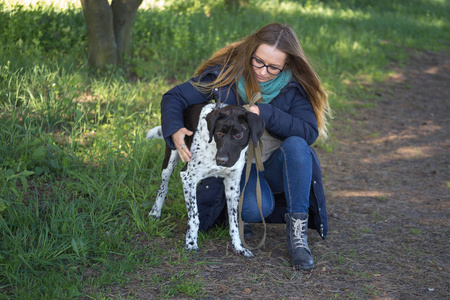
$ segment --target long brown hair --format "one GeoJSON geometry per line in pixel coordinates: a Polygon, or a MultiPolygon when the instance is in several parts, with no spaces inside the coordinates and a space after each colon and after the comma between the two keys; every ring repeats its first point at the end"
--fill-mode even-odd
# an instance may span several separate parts
{"type": "Polygon", "coordinates": [[[219,75],[213,82],[206,83],[200,82],[193,82],[194,86],[203,91],[211,92],[213,88],[236,84],[244,74],[247,95],[252,95],[259,91],[259,85],[255,75],[251,61],[251,56],[261,44],[265,44],[276,47],[277,49],[286,53],[287,57],[286,67],[292,70],[293,76],[304,88],[313,107],[317,119],[319,130],[319,137],[327,137],[327,117],[331,116],[331,111],[328,100],[328,96],[326,92],[323,88],[318,74],[312,68],[301,46],[295,33],[289,25],[276,23],[272,23],[261,28],[256,32],[215,52],[210,58],[202,63],[196,71],[196,75],[199,75],[209,67],[220,65],[223,66],[219,75]]]}

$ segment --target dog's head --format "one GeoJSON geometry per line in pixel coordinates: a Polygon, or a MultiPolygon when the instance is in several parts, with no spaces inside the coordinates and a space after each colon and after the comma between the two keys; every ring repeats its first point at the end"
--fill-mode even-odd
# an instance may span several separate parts
{"type": "Polygon", "coordinates": [[[265,126],[263,118],[256,114],[249,112],[244,108],[240,106],[228,106],[215,110],[208,114],[206,118],[209,132],[209,141],[211,143],[213,136],[217,146],[216,162],[218,166],[231,167],[236,163],[240,156],[241,151],[249,144],[250,138],[255,146],[264,132],[265,126]]]}

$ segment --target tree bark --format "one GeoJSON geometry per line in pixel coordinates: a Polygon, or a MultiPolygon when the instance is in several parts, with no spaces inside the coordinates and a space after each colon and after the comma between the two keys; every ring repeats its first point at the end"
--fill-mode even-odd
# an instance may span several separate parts
{"type": "Polygon", "coordinates": [[[113,16],[111,8],[107,0],[81,0],[88,33],[88,61],[90,66],[102,69],[109,65],[117,65],[117,48],[113,26],[113,16]]]}
{"type": "Polygon", "coordinates": [[[116,65],[122,63],[123,57],[129,53],[129,47],[134,19],[138,8],[143,0],[112,0],[111,6],[107,0],[81,0],[87,28],[88,32],[88,62],[91,67],[103,69],[108,65],[116,65]]]}
{"type": "Polygon", "coordinates": [[[227,6],[228,10],[235,10],[242,6],[248,5],[249,1],[250,0],[225,0],[226,8],[227,6]]]}
{"type": "Polygon", "coordinates": [[[113,0],[111,6],[113,13],[113,25],[116,43],[117,45],[117,53],[118,63],[122,62],[124,56],[129,54],[129,48],[132,30],[132,28],[137,10],[141,4],[143,0],[113,0]]]}

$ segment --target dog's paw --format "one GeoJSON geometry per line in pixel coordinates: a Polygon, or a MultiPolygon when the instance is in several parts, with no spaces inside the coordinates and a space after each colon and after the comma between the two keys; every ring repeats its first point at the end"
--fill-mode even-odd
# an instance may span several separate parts
{"type": "Polygon", "coordinates": [[[198,251],[199,249],[199,248],[196,243],[192,242],[185,244],[185,249],[188,251],[198,251]]]}
{"type": "Polygon", "coordinates": [[[152,210],[151,212],[150,210],[149,217],[152,218],[154,220],[159,220],[161,216],[161,212],[155,212],[152,210]]]}
{"type": "Polygon", "coordinates": [[[242,250],[235,250],[237,254],[243,257],[249,258],[253,258],[254,256],[254,254],[249,250],[245,248],[240,249],[242,250]]]}

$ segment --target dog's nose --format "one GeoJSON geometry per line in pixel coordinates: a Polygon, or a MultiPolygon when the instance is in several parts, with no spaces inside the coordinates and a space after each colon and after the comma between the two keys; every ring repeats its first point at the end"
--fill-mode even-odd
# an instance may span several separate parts
{"type": "Polygon", "coordinates": [[[226,166],[226,165],[228,161],[229,160],[227,156],[218,156],[217,155],[216,160],[217,165],[222,166],[226,166]]]}

